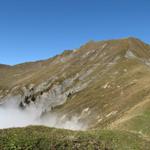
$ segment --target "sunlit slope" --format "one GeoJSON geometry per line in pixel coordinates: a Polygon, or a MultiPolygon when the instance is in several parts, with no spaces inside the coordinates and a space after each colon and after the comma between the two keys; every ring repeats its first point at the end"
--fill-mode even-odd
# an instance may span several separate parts
{"type": "Polygon", "coordinates": [[[103,70],[108,66],[114,63],[120,58],[122,59],[125,55],[128,50],[132,52],[136,56],[145,61],[149,59],[150,51],[149,52],[150,46],[145,44],[138,40],[133,38],[126,38],[128,39],[114,40],[98,42],[91,41],[78,49],[70,51],[66,51],[62,54],[54,57],[50,59],[43,61],[33,62],[21,64],[10,67],[8,67],[0,66],[1,73],[6,75],[0,80],[0,86],[5,87],[11,88],[17,85],[26,85],[32,83],[38,84],[39,83],[47,79],[52,76],[58,76],[58,78],[63,80],[63,79],[80,72],[81,70],[85,73],[90,69],[99,66],[99,73],[104,71],[103,70]]]}
{"type": "Polygon", "coordinates": [[[142,135],[142,136],[146,138],[150,138],[150,96],[148,96],[144,98],[144,100],[139,103],[126,112],[125,111],[124,115],[114,122],[112,123],[110,127],[113,129],[119,129],[127,131],[130,131],[134,133],[138,133],[142,135]]]}
{"type": "Polygon", "coordinates": [[[61,99],[64,96],[63,102],[58,105],[51,106],[53,107],[44,113],[47,115],[50,113],[55,113],[59,114],[61,119],[76,116],[81,121],[88,125],[88,128],[98,128],[121,129],[139,133],[145,136],[149,136],[150,132],[149,127],[149,109],[150,105],[149,101],[150,91],[150,46],[135,38],[128,38],[124,39],[95,42],[91,41],[77,49],[70,51],[66,51],[62,54],[48,60],[28,63],[21,64],[10,67],[0,67],[0,79],[1,97],[5,97],[10,94],[13,95],[24,95],[22,88],[30,89],[32,87],[36,89],[33,93],[34,98],[39,97],[40,94],[47,93],[53,91],[55,100],[61,99]],[[60,92],[57,92],[58,88],[60,92]]]}
{"type": "Polygon", "coordinates": [[[40,127],[36,127],[18,128],[14,129],[0,130],[0,149],[2,150],[6,149],[7,150],[14,150],[12,149],[18,150],[22,149],[23,150],[27,150],[25,149],[31,150],[35,149],[38,150],[42,149],[47,150],[53,149],[62,150],[116,150],[149,150],[150,144],[147,140],[142,138],[141,136],[137,134],[120,131],[114,130],[116,131],[104,130],[96,130],[84,132],[78,131],[74,131],[76,132],[65,130],[51,128],[43,127],[38,126],[40,127]]]}

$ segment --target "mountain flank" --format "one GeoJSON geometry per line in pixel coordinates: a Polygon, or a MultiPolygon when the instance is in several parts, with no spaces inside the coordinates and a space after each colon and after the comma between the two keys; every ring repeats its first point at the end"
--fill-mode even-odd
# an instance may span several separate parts
{"type": "MultiPolygon", "coordinates": [[[[150,137],[150,56],[150,45],[147,44],[136,38],[131,37],[122,39],[103,41],[91,41],[82,46],[78,49],[65,51],[61,54],[49,59],[40,61],[20,64],[12,66],[0,65],[0,106],[2,107],[11,101],[16,101],[16,106],[20,109],[24,111],[31,106],[35,106],[41,109],[40,118],[49,118],[52,114],[56,114],[57,118],[55,124],[50,126],[61,128],[61,124],[67,121],[74,121],[73,124],[81,124],[74,130],[86,130],[85,132],[99,131],[104,132],[105,131],[116,132],[114,136],[118,136],[118,132],[123,136],[129,136],[126,134],[131,134],[131,136],[135,136],[142,139],[141,142],[144,141],[149,143],[150,137]]],[[[70,126],[63,127],[69,129],[75,129],[70,126]]],[[[134,145],[137,149],[143,149],[142,148],[134,145]]],[[[113,146],[107,149],[115,149],[113,146]]],[[[111,140],[110,145],[114,144],[111,140]]],[[[7,133],[15,132],[16,130],[7,133]]],[[[130,139],[126,142],[129,143],[130,139]]],[[[64,132],[70,132],[65,130],[64,132]]],[[[145,144],[145,149],[147,149],[145,144]]]]}

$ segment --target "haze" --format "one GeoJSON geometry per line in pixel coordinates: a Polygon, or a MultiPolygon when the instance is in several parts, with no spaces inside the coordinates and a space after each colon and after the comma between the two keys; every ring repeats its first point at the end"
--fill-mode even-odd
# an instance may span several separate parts
{"type": "Polygon", "coordinates": [[[0,127],[1,129],[5,128],[20,127],[24,127],[30,125],[43,125],[51,127],[62,128],[74,130],[83,130],[87,127],[85,125],[78,122],[78,118],[77,117],[73,117],[69,120],[61,121],[61,118],[58,118],[57,114],[49,114],[45,117],[41,118],[42,111],[42,107],[41,109],[39,105],[38,107],[35,105],[31,105],[27,108],[24,110],[18,107],[17,103],[18,102],[13,99],[12,99],[3,105],[0,105],[0,127]]]}

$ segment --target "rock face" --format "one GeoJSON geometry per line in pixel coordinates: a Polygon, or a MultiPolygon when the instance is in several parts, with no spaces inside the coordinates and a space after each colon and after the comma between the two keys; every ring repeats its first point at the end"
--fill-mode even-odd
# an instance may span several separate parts
{"type": "MultiPolygon", "coordinates": [[[[127,38],[125,39],[96,42],[91,41],[76,50],[70,51],[66,51],[60,55],[44,61],[33,62],[21,64],[14,66],[0,66],[0,101],[2,105],[14,97],[17,99],[18,105],[21,109],[25,109],[31,105],[35,105],[42,108],[41,116],[47,116],[52,113],[57,113],[59,119],[69,118],[76,117],[78,121],[83,122],[90,128],[94,128],[98,127],[105,128],[113,128],[120,127],[126,129],[127,126],[124,126],[124,121],[117,122],[117,120],[123,119],[129,115],[131,111],[136,105],[139,107],[141,103],[149,98],[150,88],[150,66],[149,68],[150,60],[150,46],[135,38],[127,38]]],[[[149,108],[144,105],[144,109],[140,111],[136,108],[134,117],[141,114],[149,108]]],[[[146,105],[150,107],[150,103],[146,101],[146,105]]],[[[129,118],[129,120],[134,118],[129,118]]]]}

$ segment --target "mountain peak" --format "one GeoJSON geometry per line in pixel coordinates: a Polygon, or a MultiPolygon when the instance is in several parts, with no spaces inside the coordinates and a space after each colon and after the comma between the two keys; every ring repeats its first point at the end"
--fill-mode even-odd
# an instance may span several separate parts
{"type": "MultiPolygon", "coordinates": [[[[47,60],[17,65],[7,69],[0,69],[0,104],[3,105],[15,100],[17,107],[14,107],[25,111],[29,109],[33,106],[37,109],[34,113],[38,113],[39,120],[40,119],[47,116],[50,120],[54,117],[54,123],[52,124],[48,121],[46,125],[74,129],[105,128],[114,128],[134,131],[139,133],[141,130],[136,129],[134,122],[138,122],[139,127],[142,123],[141,129],[150,128],[149,123],[150,118],[146,115],[150,107],[149,95],[150,91],[150,46],[139,40],[136,38],[130,37],[122,39],[102,41],[91,41],[74,51],[67,50],[63,53],[53,58],[47,60]],[[139,111],[143,116],[145,112],[145,125],[143,124],[143,120],[139,116],[139,111]]],[[[147,134],[150,134],[146,130],[142,130],[147,134]]],[[[1,66],[5,68],[5,64],[1,66]]]]}

